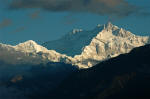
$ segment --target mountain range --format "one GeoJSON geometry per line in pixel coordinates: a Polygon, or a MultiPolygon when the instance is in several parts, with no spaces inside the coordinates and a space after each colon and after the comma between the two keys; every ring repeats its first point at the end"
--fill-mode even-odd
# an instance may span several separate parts
{"type": "Polygon", "coordinates": [[[119,56],[106,60],[88,69],[84,69],[72,68],[75,67],[68,64],[60,63],[49,63],[46,65],[39,64],[41,65],[16,65],[18,66],[8,65],[1,63],[5,66],[0,66],[0,98],[3,99],[62,99],[60,98],[67,99],[149,99],[150,97],[150,93],[149,95],[150,89],[150,63],[149,59],[150,55],[150,45],[147,45],[135,48],[128,53],[119,55],[119,56]]]}
{"type": "Polygon", "coordinates": [[[70,32],[58,40],[47,42],[42,45],[49,49],[53,49],[58,52],[61,53],[71,56],[76,60],[75,64],[82,68],[87,68],[99,63],[99,61],[107,60],[108,59],[120,55],[118,54],[127,53],[132,49],[136,47],[142,46],[146,44],[150,43],[150,38],[147,36],[137,36],[132,33],[128,31],[118,27],[109,22],[106,24],[102,25],[98,25],[97,27],[90,31],[85,31],[80,29],[76,29],[71,32],[70,32]]]}
{"type": "Polygon", "coordinates": [[[100,62],[117,56],[121,54],[130,52],[133,48],[145,45],[150,43],[150,37],[148,36],[139,36],[135,35],[132,33],[116,26],[109,22],[106,24],[102,25],[98,25],[92,30],[87,31],[85,30],[79,29],[75,29],[65,35],[59,39],[53,41],[47,42],[41,45],[39,45],[34,41],[30,40],[23,43],[21,43],[15,46],[8,45],[4,44],[0,44],[0,60],[1,60],[10,64],[42,64],[40,63],[45,64],[49,62],[63,62],[67,64],[70,64],[78,66],[80,68],[88,68],[93,66],[100,62]]]}
{"type": "Polygon", "coordinates": [[[54,41],[47,42],[41,45],[32,40],[27,41],[14,46],[0,43],[0,99],[61,99],[59,98],[68,99],[150,99],[150,84],[150,63],[149,59],[150,55],[150,36],[138,36],[124,29],[118,27],[110,23],[103,25],[99,25],[95,28],[93,30],[87,31],[81,29],[77,29],[73,30],[59,39],[54,41]]]}

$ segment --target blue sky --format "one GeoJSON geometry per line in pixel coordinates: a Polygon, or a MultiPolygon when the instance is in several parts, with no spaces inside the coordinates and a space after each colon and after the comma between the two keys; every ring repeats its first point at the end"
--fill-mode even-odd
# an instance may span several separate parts
{"type": "MultiPolygon", "coordinates": [[[[76,9],[78,11],[70,11],[66,10],[62,11],[53,11],[45,10],[39,7],[37,8],[19,8],[15,9],[11,8],[8,9],[9,4],[2,1],[4,0],[0,1],[0,43],[13,44],[13,45],[28,40],[33,40],[39,43],[40,44],[47,41],[54,40],[59,38],[63,35],[75,28],[81,28],[87,30],[93,29],[98,24],[104,24],[108,22],[109,20],[109,13],[102,15],[98,13],[92,13],[89,11],[81,12],[76,9]]],[[[149,13],[144,13],[140,14],[136,13],[137,14],[133,14],[126,16],[120,17],[116,16],[112,18],[111,19],[112,23],[120,27],[122,27],[138,35],[150,35],[150,17],[149,13]]],[[[147,12],[150,11],[150,0],[128,0],[128,3],[136,6],[142,9],[143,12],[147,12]]],[[[29,1],[31,0],[26,0],[29,1]]],[[[92,8],[88,9],[89,10],[92,8]]]]}

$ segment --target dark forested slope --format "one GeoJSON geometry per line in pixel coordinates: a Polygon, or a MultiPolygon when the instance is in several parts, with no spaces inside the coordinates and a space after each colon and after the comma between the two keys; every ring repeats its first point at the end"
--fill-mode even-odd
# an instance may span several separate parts
{"type": "Polygon", "coordinates": [[[129,53],[127,54],[123,54],[117,57],[110,59],[99,64],[91,68],[87,69],[80,70],[75,73],[74,73],[62,83],[60,87],[56,90],[52,97],[56,99],[58,98],[58,99],[63,97],[65,99],[150,99],[150,45],[146,45],[146,46],[139,47],[134,49],[129,53]]]}

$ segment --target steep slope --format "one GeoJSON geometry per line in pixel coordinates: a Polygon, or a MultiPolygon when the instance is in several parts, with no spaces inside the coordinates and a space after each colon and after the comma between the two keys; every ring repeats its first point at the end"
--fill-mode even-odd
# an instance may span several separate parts
{"type": "Polygon", "coordinates": [[[75,64],[82,68],[87,68],[92,66],[96,64],[100,61],[102,61],[119,55],[123,53],[127,53],[132,49],[136,47],[142,46],[149,43],[150,39],[148,36],[137,36],[128,31],[125,30],[114,25],[109,22],[105,25],[99,25],[94,29],[90,31],[80,30],[74,30],[71,32],[67,34],[58,40],[54,41],[47,42],[42,45],[46,47],[49,49],[53,49],[60,53],[62,53],[73,57],[76,60],[71,64],[75,64]]]}
{"type": "MultiPolygon", "coordinates": [[[[67,99],[149,99],[150,97],[150,93],[149,95],[150,89],[150,63],[149,59],[150,55],[150,45],[146,45],[138,48],[133,49],[130,53],[126,54],[119,55],[118,57],[110,59],[90,68],[77,71],[78,72],[74,73],[69,77],[64,82],[55,92],[50,95],[47,96],[51,97],[55,97],[50,99],[58,99],[62,98],[67,99]]],[[[41,98],[36,98],[39,99],[41,98]]]]}

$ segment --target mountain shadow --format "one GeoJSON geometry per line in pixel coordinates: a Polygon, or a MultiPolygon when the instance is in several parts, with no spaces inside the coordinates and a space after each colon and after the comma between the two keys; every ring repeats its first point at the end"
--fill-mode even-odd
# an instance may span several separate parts
{"type": "Polygon", "coordinates": [[[90,31],[80,30],[76,29],[70,32],[59,39],[58,40],[50,41],[46,42],[43,44],[42,45],[50,50],[56,50],[54,51],[58,52],[62,54],[65,54],[69,56],[70,56],[74,57],[73,56],[81,54],[82,50],[85,46],[89,45],[91,41],[98,33],[104,29],[104,27],[102,26],[98,27],[96,27],[96,28],[90,31]]]}
{"type": "Polygon", "coordinates": [[[32,65],[28,64],[12,65],[6,63],[2,61],[0,63],[0,99],[29,99],[35,95],[42,97],[47,96],[44,94],[47,94],[54,89],[67,77],[73,72],[77,71],[79,69],[75,66],[73,66],[69,64],[62,63],[56,62],[57,63],[51,62],[50,62],[46,64],[32,65]]]}
{"type": "MultiPolygon", "coordinates": [[[[150,99],[150,59],[149,61],[150,53],[150,45],[146,45],[141,47],[135,48],[129,53],[127,54],[123,54],[119,56],[105,61],[100,63],[93,67],[92,68],[79,70],[68,77],[53,93],[49,93],[49,97],[51,97],[51,99],[61,99],[59,98],[68,99],[150,99]]],[[[35,98],[38,99],[42,99],[40,98],[35,98]]]]}

